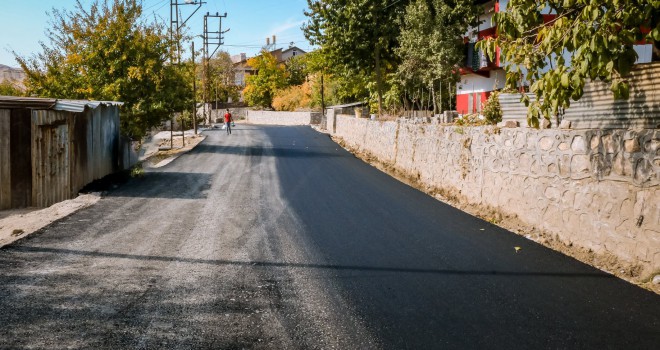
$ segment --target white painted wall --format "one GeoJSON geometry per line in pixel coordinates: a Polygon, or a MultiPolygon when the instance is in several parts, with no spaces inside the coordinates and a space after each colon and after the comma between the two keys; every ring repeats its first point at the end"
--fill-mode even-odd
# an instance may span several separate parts
{"type": "Polygon", "coordinates": [[[286,61],[293,57],[298,56],[304,55],[304,53],[303,51],[299,49],[294,47],[292,50],[287,50],[282,53],[282,60],[285,61],[286,61]]]}
{"type": "Polygon", "coordinates": [[[461,82],[457,84],[457,94],[462,94],[478,92],[486,92],[504,88],[505,82],[505,74],[504,70],[498,69],[496,70],[490,71],[490,77],[487,78],[476,74],[468,74],[461,77],[461,82]]]}

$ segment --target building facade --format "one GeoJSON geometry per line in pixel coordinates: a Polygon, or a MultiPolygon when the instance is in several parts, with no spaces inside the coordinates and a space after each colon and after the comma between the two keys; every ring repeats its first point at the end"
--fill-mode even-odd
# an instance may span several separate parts
{"type": "MultiPolygon", "coordinates": [[[[475,45],[478,41],[497,36],[497,29],[493,21],[493,14],[506,11],[509,0],[476,0],[475,3],[483,6],[484,10],[480,18],[480,23],[476,28],[472,28],[465,34],[464,41],[466,45],[466,58],[465,65],[460,69],[461,79],[456,88],[456,110],[462,115],[467,114],[480,113],[486,101],[492,92],[504,88],[506,79],[503,64],[500,60],[500,53],[498,49],[494,58],[488,58],[482,51],[475,49],[475,45]]],[[[638,55],[637,63],[647,63],[652,61],[652,44],[645,44],[635,45],[634,48],[638,55]]],[[[543,16],[546,23],[557,17],[549,9],[543,16]]]]}

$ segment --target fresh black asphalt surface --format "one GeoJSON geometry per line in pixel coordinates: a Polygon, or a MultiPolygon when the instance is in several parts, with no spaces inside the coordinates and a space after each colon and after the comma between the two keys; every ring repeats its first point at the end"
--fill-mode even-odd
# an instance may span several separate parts
{"type": "Polygon", "coordinates": [[[326,136],[307,127],[238,125],[230,136],[220,130],[207,132],[208,139],[170,164],[108,191],[96,205],[78,212],[0,250],[0,348],[58,349],[62,348],[125,349],[641,349],[660,348],[660,297],[455,209],[393,179],[352,156],[326,136]]]}

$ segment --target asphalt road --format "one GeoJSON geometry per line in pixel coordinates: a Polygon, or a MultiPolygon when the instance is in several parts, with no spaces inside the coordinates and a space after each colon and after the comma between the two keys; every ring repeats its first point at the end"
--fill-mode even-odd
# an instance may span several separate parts
{"type": "Polygon", "coordinates": [[[237,125],[232,135],[213,130],[199,147],[168,165],[108,192],[98,203],[0,250],[0,348],[99,348],[330,349],[657,349],[660,343],[660,297],[443,204],[361,162],[325,136],[307,127],[277,127],[237,125]]]}

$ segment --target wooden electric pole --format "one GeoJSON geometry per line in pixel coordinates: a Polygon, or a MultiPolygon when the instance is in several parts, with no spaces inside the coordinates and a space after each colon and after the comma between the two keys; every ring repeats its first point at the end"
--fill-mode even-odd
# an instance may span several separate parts
{"type": "Polygon", "coordinates": [[[191,50],[192,54],[193,78],[193,104],[192,115],[193,123],[194,135],[197,135],[197,123],[196,119],[197,115],[196,100],[196,80],[197,76],[196,74],[197,68],[195,60],[195,50],[194,41],[192,41],[192,46],[191,50]]]}

